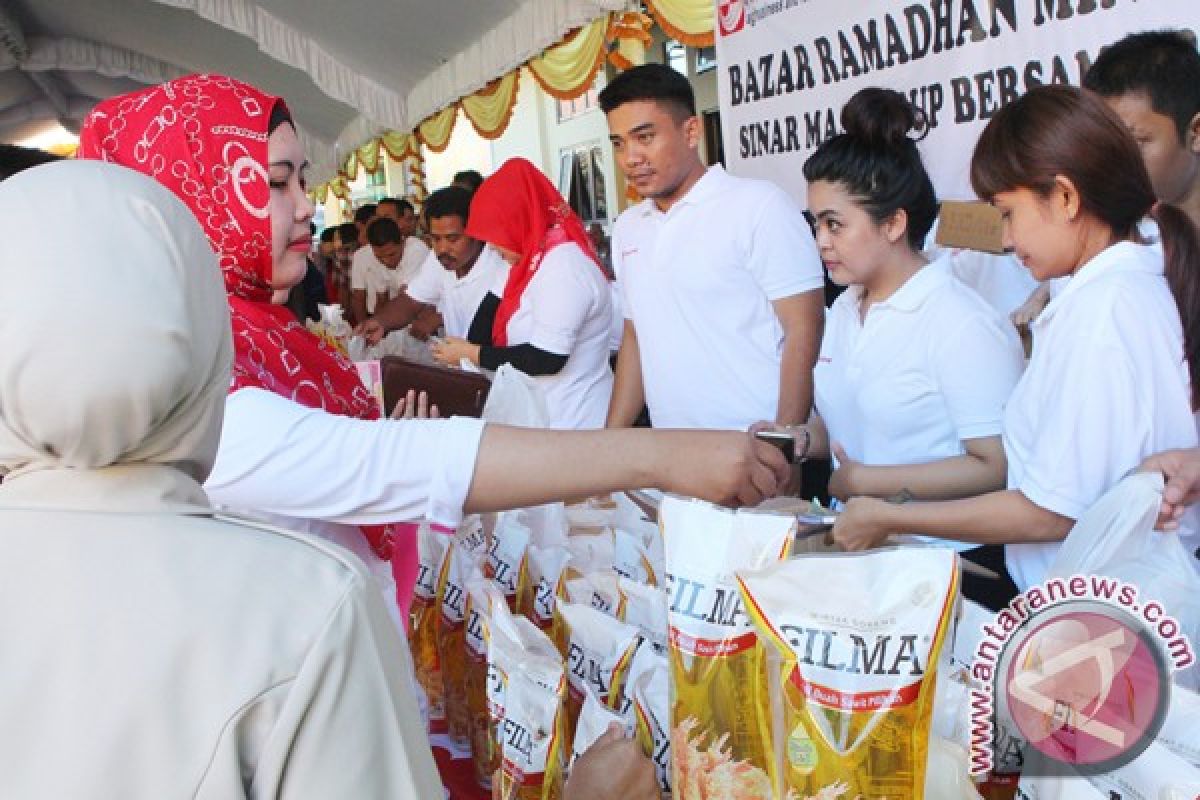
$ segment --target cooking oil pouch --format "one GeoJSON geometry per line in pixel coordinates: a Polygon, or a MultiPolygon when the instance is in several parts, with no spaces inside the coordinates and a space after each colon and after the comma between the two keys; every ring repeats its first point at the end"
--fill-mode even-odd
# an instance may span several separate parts
{"type": "Polygon", "coordinates": [[[670,704],[669,687],[669,668],[666,656],[656,655],[650,667],[633,680],[634,711],[636,715],[635,736],[644,753],[653,761],[662,797],[671,798],[671,749],[669,715],[670,704]]]}
{"type": "Polygon", "coordinates": [[[573,734],[582,706],[586,689],[590,688],[600,701],[611,708],[619,699],[624,681],[639,641],[637,629],[590,607],[565,602],[558,609],[566,625],[568,646],[566,661],[567,683],[567,730],[573,734]]]}
{"type": "Polygon", "coordinates": [[[543,630],[552,629],[558,596],[564,591],[564,571],[571,552],[562,546],[541,547],[531,544],[526,555],[528,578],[519,588],[517,599],[517,611],[543,630]]]}
{"type": "Polygon", "coordinates": [[[660,548],[657,560],[653,557],[649,546],[639,535],[622,528],[616,528],[613,532],[613,569],[621,576],[636,582],[656,586],[660,584],[662,567],[660,548]]]}
{"type": "Polygon", "coordinates": [[[644,640],[660,654],[665,654],[667,649],[667,640],[668,620],[667,615],[668,601],[666,592],[656,586],[641,584],[622,577],[617,584],[623,598],[623,621],[638,628],[644,640]]]}
{"type": "Polygon", "coordinates": [[[499,754],[496,745],[496,710],[489,705],[489,684],[495,680],[488,657],[491,621],[500,609],[507,611],[507,603],[501,588],[489,579],[477,573],[468,583],[464,620],[464,682],[469,723],[471,752],[476,779],[480,786],[490,789],[492,776],[499,765],[499,754]]]}
{"type": "Polygon", "coordinates": [[[872,800],[922,800],[924,793],[937,665],[958,592],[957,554],[948,548],[895,548],[867,553],[800,557],[766,569],[738,573],[746,606],[760,634],[759,649],[768,654],[768,680],[759,684],[756,699],[772,785],[768,794],[778,797],[846,796],[872,800]]]}
{"type": "Polygon", "coordinates": [[[517,513],[518,520],[531,531],[530,543],[542,547],[560,545],[565,546],[568,538],[568,526],[566,509],[562,503],[554,503],[520,509],[517,513]]]}
{"type": "Polygon", "coordinates": [[[433,530],[427,522],[418,527],[418,569],[410,615],[408,638],[413,660],[416,679],[426,695],[428,706],[427,730],[430,734],[447,733],[443,680],[437,645],[437,623],[439,612],[437,601],[438,584],[451,537],[433,530]]]}
{"type": "Polygon", "coordinates": [[[494,529],[489,538],[484,571],[485,576],[494,580],[504,593],[510,609],[515,609],[517,595],[523,581],[529,580],[526,565],[527,552],[532,533],[530,528],[520,520],[519,512],[503,512],[498,515],[494,529]]]}
{"type": "Polygon", "coordinates": [[[784,558],[794,535],[794,517],[745,511],[732,512],[703,502],[666,496],[659,509],[666,554],[665,588],[668,594],[669,657],[672,694],[670,719],[673,768],[672,785],[677,800],[708,800],[712,798],[771,797],[755,692],[765,675],[751,623],[745,611],[734,573],[742,569],[761,569],[784,558]]]}
{"type": "Polygon", "coordinates": [[[568,578],[565,584],[567,600],[572,603],[588,606],[604,613],[616,619],[622,619],[624,611],[624,600],[619,587],[619,576],[614,572],[609,570],[590,572],[580,577],[568,578]]]}
{"type": "Polygon", "coordinates": [[[610,529],[583,531],[572,531],[568,538],[567,545],[572,554],[571,567],[579,575],[586,574],[594,571],[611,570],[614,557],[613,535],[610,529]]]}
{"type": "Polygon", "coordinates": [[[439,611],[437,618],[437,652],[443,680],[443,697],[448,734],[454,745],[460,748],[469,748],[470,734],[470,720],[466,699],[466,668],[464,628],[468,581],[474,576],[481,576],[483,550],[473,551],[457,535],[447,549],[438,581],[437,604],[439,611]]]}
{"type": "Polygon", "coordinates": [[[624,726],[621,716],[601,702],[590,688],[585,688],[585,696],[572,740],[572,750],[569,765],[573,766],[578,759],[601,737],[605,734],[611,724],[616,723],[624,726]]]}
{"type": "Polygon", "coordinates": [[[507,675],[504,716],[498,731],[501,756],[501,768],[495,777],[498,783],[496,795],[501,800],[560,800],[563,791],[566,750],[564,701],[566,682],[562,662],[557,656],[534,653],[525,655],[517,669],[507,675]]]}

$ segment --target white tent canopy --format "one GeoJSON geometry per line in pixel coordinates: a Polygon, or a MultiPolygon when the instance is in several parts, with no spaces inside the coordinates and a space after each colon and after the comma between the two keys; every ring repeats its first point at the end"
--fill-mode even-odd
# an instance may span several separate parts
{"type": "Polygon", "coordinates": [[[16,142],[58,124],[74,131],[97,100],[191,72],[224,72],[286,98],[306,142],[315,181],[332,175],[337,158],[384,129],[409,131],[423,118],[523,63],[571,30],[604,13],[625,7],[625,0],[0,0],[0,141],[16,142]]]}

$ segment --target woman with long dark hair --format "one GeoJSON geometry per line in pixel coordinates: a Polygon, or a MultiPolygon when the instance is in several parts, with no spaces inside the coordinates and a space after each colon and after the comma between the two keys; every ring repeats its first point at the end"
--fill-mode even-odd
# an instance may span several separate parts
{"type": "Polygon", "coordinates": [[[1003,436],[1008,465],[1008,489],[957,501],[892,505],[863,497],[849,502],[833,536],[848,549],[864,549],[900,531],[968,541],[1006,544],[1008,568],[1022,589],[1040,582],[1074,521],[1117,481],[1153,452],[1196,444],[1190,374],[1200,368],[1200,284],[1194,268],[1200,255],[1193,226],[1178,209],[1157,203],[1142,158],[1126,128],[1098,97],[1070,87],[1039,87],[1000,111],[983,132],[972,159],[971,178],[976,192],[1003,212],[1006,243],[1038,280],[1062,279],[1053,299],[1033,324],[1034,354],[1006,409],[1003,436]],[[1141,239],[1136,226],[1148,214],[1158,224],[1162,248],[1141,239]]]}
{"type": "MultiPolygon", "coordinates": [[[[844,132],[823,143],[804,165],[809,208],[816,221],[816,245],[833,282],[849,287],[829,308],[819,359],[814,371],[815,411],[807,425],[788,428],[796,439],[796,451],[811,458],[835,458],[830,493],[842,501],[856,496],[887,498],[906,491],[919,500],[941,500],[973,496],[1004,487],[1006,466],[1001,437],[1004,407],[1025,365],[1017,334],[986,301],[956,278],[949,255],[929,262],[921,248],[938,212],[938,201],[916,145],[926,121],[906,97],[893,90],[872,87],[854,94],[840,113],[844,132]]],[[[956,543],[966,557],[999,566],[1004,558],[998,547],[956,543]]],[[[964,592],[990,604],[991,583],[964,583],[964,592]]]]}

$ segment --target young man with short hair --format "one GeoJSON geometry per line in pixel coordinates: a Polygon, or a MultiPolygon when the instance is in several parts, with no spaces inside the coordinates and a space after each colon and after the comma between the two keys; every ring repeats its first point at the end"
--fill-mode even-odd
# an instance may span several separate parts
{"type": "Polygon", "coordinates": [[[419,339],[424,339],[444,325],[447,335],[462,338],[466,337],[475,314],[489,290],[507,271],[507,265],[495,251],[465,233],[472,193],[464,188],[452,186],[433,192],[424,203],[425,222],[433,242],[432,256],[427,258],[416,277],[396,297],[377,309],[375,315],[362,326],[360,332],[373,345],[389,332],[411,325],[410,332],[419,339]]]}
{"type": "Polygon", "coordinates": [[[1132,34],[1103,49],[1084,77],[1083,87],[1100,95],[1124,122],[1138,143],[1156,195],[1160,201],[1181,208],[1200,228],[1200,54],[1189,34],[1179,31],[1157,31],[1132,34]]]}
{"type": "Polygon", "coordinates": [[[732,177],[719,166],[705,168],[697,152],[702,131],[688,79],[664,65],[649,64],[620,73],[600,94],[618,164],[633,188],[646,199],[623,213],[614,224],[611,240],[613,268],[621,287],[625,325],[607,423],[611,427],[631,426],[645,401],[654,426],[743,429],[762,419],[786,425],[807,422],[812,402],[812,372],[819,349],[823,322],[823,270],[810,230],[799,207],[779,188],[769,182],[732,177]]]}
{"type": "Polygon", "coordinates": [[[387,266],[376,256],[376,248],[371,246],[362,247],[354,255],[351,271],[352,296],[366,297],[365,305],[353,304],[357,322],[361,324],[376,308],[375,298],[370,295],[370,282],[387,287],[388,296],[383,297],[384,302],[416,276],[430,251],[422,241],[410,233],[416,229],[415,213],[411,204],[402,198],[383,198],[376,207],[375,216],[367,227],[369,237],[369,228],[379,219],[387,219],[395,228],[400,240],[389,245],[389,251],[399,259],[395,266],[387,266]]]}

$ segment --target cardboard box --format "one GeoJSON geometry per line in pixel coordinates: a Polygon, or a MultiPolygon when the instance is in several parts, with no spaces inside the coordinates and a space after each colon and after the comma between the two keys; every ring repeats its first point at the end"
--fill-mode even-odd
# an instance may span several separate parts
{"type": "Polygon", "coordinates": [[[1003,221],[999,211],[988,203],[978,202],[944,201],[941,205],[941,210],[935,242],[942,247],[970,249],[995,254],[1003,254],[1003,221]]]}

